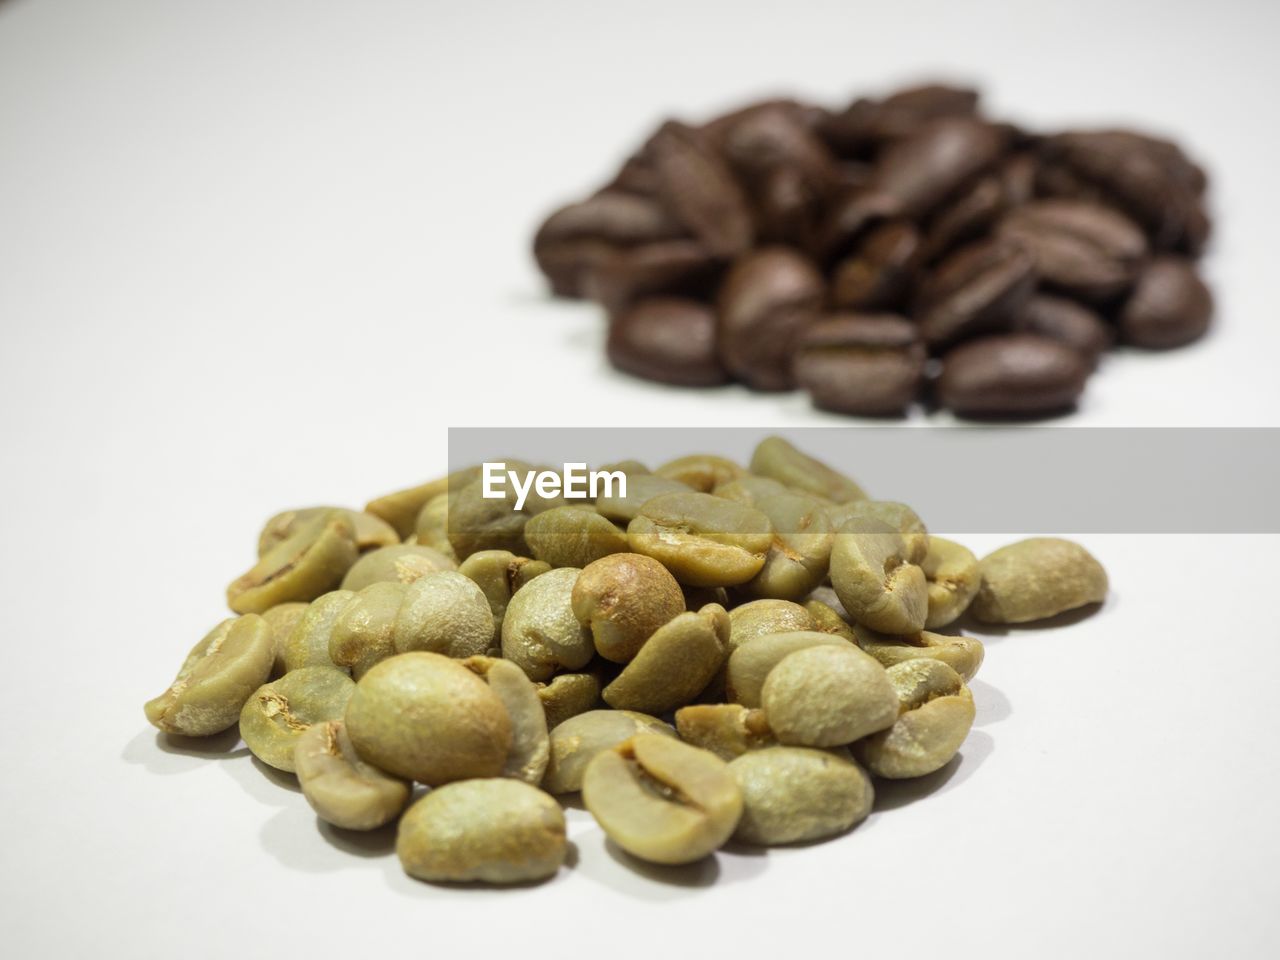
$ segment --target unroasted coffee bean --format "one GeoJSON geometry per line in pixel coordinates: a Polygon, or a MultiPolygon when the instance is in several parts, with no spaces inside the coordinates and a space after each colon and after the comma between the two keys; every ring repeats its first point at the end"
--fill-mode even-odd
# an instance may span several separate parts
{"type": "Polygon", "coordinates": [[[509,661],[485,656],[472,656],[463,661],[463,665],[482,678],[503,703],[510,721],[512,733],[511,746],[503,771],[504,775],[536,785],[542,780],[549,759],[549,739],[545,712],[536,687],[519,667],[509,661]]]}
{"type": "Polygon", "coordinates": [[[549,564],[513,554],[509,551],[487,550],[472,554],[458,567],[458,572],[467,577],[477,584],[488,601],[495,625],[495,639],[499,638],[502,625],[511,598],[520,589],[536,577],[551,570],[549,564]]]}
{"type": "Polygon", "coordinates": [[[975,709],[972,696],[959,674],[943,663],[935,660],[921,659],[892,666],[885,672],[899,700],[899,716],[889,728],[866,738],[854,746],[855,754],[875,776],[898,779],[924,776],[942,768],[953,758],[967,736],[975,718],[975,709]]]}
{"type": "Polygon", "coordinates": [[[761,707],[761,692],[769,672],[785,657],[796,651],[822,645],[853,645],[839,637],[816,631],[797,631],[763,635],[738,646],[729,657],[726,676],[726,696],[731,701],[752,708],[761,707]]]}
{"type": "Polygon", "coordinates": [[[751,246],[754,232],[749,205],[732,171],[708,140],[683,124],[668,121],[655,135],[646,147],[655,175],[657,192],[666,207],[714,255],[729,257],[743,252],[751,246]]]}
{"type": "Polygon", "coordinates": [[[493,645],[495,634],[494,619],[487,599],[475,582],[458,571],[439,571],[420,578],[405,589],[395,618],[392,637],[395,652],[402,653],[417,650],[439,653],[456,658],[471,657],[483,653],[493,645]]]}
{"type": "Polygon", "coordinates": [[[970,608],[979,620],[991,623],[1019,623],[1042,619],[1089,604],[1103,602],[1108,590],[1108,577],[1102,566],[1085,548],[1069,540],[1043,537],[1023,540],[1003,547],[984,557],[981,562],[982,585],[970,608]]]}
{"type": "Polygon", "coordinates": [[[590,629],[595,648],[602,657],[617,663],[626,663],[632,660],[646,642],[658,629],[685,612],[685,602],[678,583],[661,563],[651,558],[631,553],[623,553],[600,559],[583,569],[572,588],[571,601],[573,613],[581,624],[590,629]]]}
{"type": "Polygon", "coordinates": [[[764,711],[737,704],[698,704],[684,707],[677,711],[675,716],[677,731],[683,741],[713,752],[723,760],[729,761],[751,750],[756,750],[777,744],[769,725],[764,711]]]}
{"type": "Polygon", "coordinates": [[[610,324],[606,352],[611,363],[618,369],[647,379],[687,386],[711,386],[727,382],[728,374],[722,365],[716,347],[716,314],[709,306],[692,300],[664,296],[642,300],[621,312],[610,324]]]}
{"type": "Polygon", "coordinates": [[[349,672],[349,667],[336,665],[330,655],[330,643],[335,625],[349,603],[356,595],[354,591],[338,590],[323,595],[308,605],[285,641],[282,656],[284,671],[288,672],[310,666],[330,666],[349,672]]]}
{"type": "Polygon", "coordinates": [[[633,711],[601,709],[582,713],[554,727],[550,734],[550,760],[543,783],[544,789],[554,794],[574,793],[582,789],[583,776],[589,763],[601,752],[612,749],[638,734],[645,733],[674,737],[675,733],[668,724],[655,717],[633,711]]]}
{"type": "Polygon", "coordinates": [[[805,327],[815,319],[824,299],[824,283],[815,266],[799,253],[785,247],[764,247],[738,260],[726,276],[718,297],[718,340],[720,356],[728,371],[755,388],[765,390],[788,389],[792,384],[790,357],[795,341],[805,327]]]}
{"type": "Polygon", "coordinates": [[[628,540],[632,551],[654,558],[669,570],[681,584],[698,587],[730,586],[748,581],[761,570],[773,539],[773,531],[768,517],[758,510],[707,494],[691,492],[664,494],[647,501],[628,527],[628,540]]]}
{"type": "Polygon", "coordinates": [[[923,376],[926,353],[915,326],[901,317],[887,314],[846,314],[827,317],[807,327],[797,342],[793,361],[795,381],[809,393],[816,407],[836,412],[876,416],[901,415],[916,398],[923,376]]]}
{"type": "Polygon", "coordinates": [[[895,220],[870,230],[852,255],[837,266],[833,275],[831,297],[835,306],[858,311],[875,311],[894,307],[902,304],[921,255],[922,243],[919,232],[909,221],[895,220]]]}
{"type": "Polygon", "coordinates": [[[1110,346],[1112,339],[1111,331],[1094,310],[1070,299],[1044,294],[1037,294],[1029,299],[1013,320],[1013,331],[1036,334],[1057,341],[1073,348],[1084,358],[1091,368],[1096,365],[1102,353],[1110,346]]]}
{"type": "Polygon", "coordinates": [[[866,499],[828,507],[828,514],[834,527],[838,530],[851,520],[874,520],[884,523],[902,535],[905,546],[904,556],[907,561],[918,565],[922,564],[929,548],[929,534],[923,521],[915,511],[905,504],[895,501],[871,499],[866,499]]]}
{"type": "Polygon", "coordinates": [[[772,436],[760,441],[753,453],[749,467],[754,474],[775,480],[785,485],[835,503],[843,503],[866,498],[866,494],[856,482],[820,461],[802,452],[783,437],[772,436]]]}
{"type": "Polygon", "coordinates": [[[433,548],[416,544],[402,544],[394,546],[386,546],[370,551],[357,560],[341,581],[343,590],[358,591],[376,582],[396,582],[408,584],[428,574],[443,570],[454,570],[457,565],[450,557],[433,548]]]}
{"type": "Polygon", "coordinates": [[[164,732],[186,736],[209,736],[229,728],[237,722],[242,707],[254,690],[267,680],[274,660],[274,649],[270,629],[262,617],[251,614],[222,621],[191,650],[170,687],[162,694],[146,703],[144,709],[148,721],[164,732]]]}
{"type": "Polygon", "coordinates": [[[237,613],[260,613],[280,603],[311,600],[336,587],[358,557],[353,523],[343,511],[333,510],[324,512],[299,525],[291,535],[267,551],[255,566],[227,587],[227,603],[237,613]]]}
{"type": "Polygon", "coordinates": [[[341,718],[355,687],[354,682],[342,671],[327,666],[313,666],[291,671],[280,679],[262,686],[251,695],[243,706],[239,720],[240,735],[251,752],[264,763],[287,772],[294,772],[294,752],[300,738],[312,724],[341,718]]]}
{"type": "Polygon", "coordinates": [[[1132,286],[1139,262],[1147,252],[1146,240],[1139,228],[1120,213],[1100,204],[1070,200],[1037,200],[1022,206],[1006,215],[999,226],[1000,234],[1018,241],[1033,254],[1037,274],[1043,283],[1077,297],[1092,301],[1107,300],[1132,286]]]}
{"type": "Polygon", "coordinates": [[[573,588],[581,571],[576,568],[559,568],[541,575],[517,592],[508,605],[502,627],[502,655],[515,663],[534,681],[546,681],[559,669],[576,670],[586,665],[595,653],[590,631],[580,624],[573,611],[571,600],[573,588]]]}
{"type": "Polygon", "coordinates": [[[707,686],[720,669],[728,653],[730,622],[727,612],[719,604],[709,604],[697,612],[682,613],[658,629],[645,643],[617,677],[603,690],[602,697],[611,707],[657,715],[664,714],[695,699],[707,686]]]}
{"type": "Polygon", "coordinates": [[[1033,292],[1036,277],[1034,256],[1020,243],[1008,238],[977,241],[960,249],[943,261],[920,286],[915,314],[922,336],[929,345],[938,348],[981,333],[1010,328],[1014,317],[1033,292]]]}
{"type": "Polygon", "coordinates": [[[542,705],[549,730],[569,719],[596,708],[599,704],[602,686],[600,680],[596,675],[588,673],[557,674],[550,682],[536,684],[539,699],[542,705]]]}
{"type": "Polygon", "coordinates": [[[554,508],[539,514],[528,521],[525,528],[525,537],[535,557],[556,567],[584,567],[600,558],[627,551],[626,533],[590,507],[575,505],[554,508]]]}
{"type": "Polygon", "coordinates": [[[872,657],[850,644],[818,645],[790,653],[770,670],[761,689],[761,702],[771,730],[782,744],[828,747],[846,744],[892,725],[897,715],[897,698],[884,668],[872,657]]]}
{"type": "Polygon", "coordinates": [[[907,637],[887,637],[858,627],[855,631],[857,646],[887,667],[916,659],[936,659],[948,665],[967,681],[975,675],[984,658],[984,649],[981,642],[969,637],[945,635],[926,631],[907,637]]]}
{"type": "Polygon", "coordinates": [[[603,516],[619,524],[628,523],[636,517],[645,503],[662,494],[690,492],[692,488],[676,479],[649,473],[627,477],[625,497],[617,487],[613,492],[600,495],[596,500],[596,510],[603,516]]]}
{"type": "Polygon", "coordinates": [[[769,520],[773,528],[773,541],[768,550],[763,567],[753,578],[741,587],[744,594],[755,597],[799,600],[806,596],[826,578],[833,539],[833,529],[824,503],[807,494],[787,493],[761,499],[757,507],[769,520]]]}
{"type": "Polygon", "coordinates": [[[588,765],[582,784],[583,802],[612,841],[629,853],[645,861],[674,865],[695,862],[719,848],[733,834],[742,812],[742,793],[726,764],[712,753],[665,737],[642,733],[612,749],[601,752],[588,765]]]}
{"type": "Polygon", "coordinates": [[[358,591],[341,609],[334,620],[329,643],[329,658],[336,666],[347,669],[357,681],[373,666],[395,654],[396,624],[407,590],[406,585],[395,582],[379,582],[358,591]]]}
{"type": "Polygon", "coordinates": [[[346,728],[360,756],[387,772],[433,786],[461,779],[499,776],[503,771],[512,743],[511,723],[503,702],[480,677],[455,660],[434,653],[416,652],[394,656],[374,666],[357,684],[345,711],[346,728]]]}
{"type": "Polygon", "coordinates": [[[745,843],[773,845],[811,841],[840,834],[867,817],[872,808],[874,793],[870,777],[856,764],[829,751],[791,746],[779,746],[747,753],[731,761],[728,766],[743,792],[743,813],[734,836],[745,843]]]}
{"type": "Polygon", "coordinates": [[[927,583],[922,569],[909,559],[910,551],[904,536],[888,524],[874,519],[854,518],[839,528],[831,557],[831,582],[844,608],[854,621],[875,630],[896,635],[909,635],[920,631],[927,616],[927,583]]]}
{"type": "Polygon", "coordinates": [[[272,607],[261,615],[266,623],[270,632],[274,654],[272,678],[282,675],[289,669],[285,662],[285,649],[288,638],[311,604],[301,602],[291,602],[272,607]]]}
{"type": "Polygon", "coordinates": [[[418,486],[399,491],[372,500],[364,507],[366,512],[384,519],[395,529],[401,538],[408,538],[413,531],[420,512],[428,502],[437,496],[459,489],[480,475],[480,467],[469,467],[418,486]]]}
{"type": "Polygon", "coordinates": [[[355,830],[373,830],[395,819],[406,806],[410,798],[411,786],[407,781],[390,775],[362,760],[356,752],[340,719],[312,724],[299,738],[294,752],[294,769],[305,798],[321,819],[341,828],[355,830]]]}
{"type": "Polygon", "coordinates": [[[272,548],[285,540],[309,521],[333,511],[341,512],[351,523],[357,547],[361,551],[400,543],[401,538],[393,527],[380,517],[369,513],[334,507],[315,507],[281,512],[268,520],[259,536],[258,553],[260,558],[272,548]]]}
{"type": "Polygon", "coordinates": [[[956,620],[967,608],[978,591],[981,581],[978,561],[974,554],[962,545],[933,535],[928,542],[928,550],[920,565],[928,582],[928,612],[925,627],[932,629],[946,625],[956,620]]]}
{"type": "Polygon", "coordinates": [[[425,881],[454,883],[479,882],[498,884],[524,883],[546,879],[557,872],[567,853],[564,813],[554,799],[527,783],[505,779],[473,779],[439,787],[417,801],[404,815],[397,830],[396,853],[406,874],[425,881]]]}
{"type": "Polygon", "coordinates": [[[814,630],[814,619],[811,613],[798,603],[779,599],[760,599],[734,607],[729,613],[730,621],[729,648],[731,652],[756,637],[777,633],[814,630]]]}
{"type": "Polygon", "coordinates": [[[1171,255],[1155,257],[1142,269],[1133,293],[1120,312],[1119,321],[1120,333],[1125,342],[1143,348],[1162,349],[1180,346],[1199,338],[1206,332],[1212,315],[1212,301],[1210,293],[1190,261],[1185,258],[1171,255]]]}
{"type": "Polygon", "coordinates": [[[700,492],[710,492],[722,485],[746,475],[746,470],[740,465],[733,461],[723,457],[707,454],[693,454],[664,463],[654,471],[656,475],[679,481],[700,492]]]}
{"type": "Polygon", "coordinates": [[[1060,342],[1036,335],[1019,333],[984,338],[956,347],[945,356],[937,390],[939,402],[961,416],[991,417],[996,416],[1041,415],[1064,411],[1074,406],[1082,391],[1088,374],[1088,363],[1077,351],[1060,342]]]}
{"type": "Polygon", "coordinates": [[[407,541],[434,550],[453,561],[456,567],[457,555],[448,539],[448,522],[454,495],[445,492],[433,498],[424,505],[418,515],[413,536],[407,541]]]}

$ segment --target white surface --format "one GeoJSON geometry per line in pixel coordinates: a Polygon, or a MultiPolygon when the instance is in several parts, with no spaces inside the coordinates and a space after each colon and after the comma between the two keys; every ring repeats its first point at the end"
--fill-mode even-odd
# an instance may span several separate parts
{"type": "Polygon", "coordinates": [[[672,111],[698,117],[752,95],[790,89],[830,102],[920,74],[979,80],[1001,113],[1042,123],[1137,120],[1180,137],[1212,168],[1220,228],[1211,267],[1222,309],[1218,332],[1200,347],[1159,357],[1116,357],[1094,382],[1077,424],[1277,424],[1273,128],[1277,7],[1260,3],[786,5],[650,3],[626,13],[598,3],[13,2],[0,5],[0,422],[5,450],[2,568],[6,605],[4,844],[0,905],[7,956],[350,955],[383,949],[457,956],[467,946],[542,955],[652,955],[688,944],[729,956],[888,951],[980,956],[1265,955],[1277,947],[1277,827],[1268,812],[1280,783],[1269,678],[1280,665],[1274,625],[1265,615],[1277,538],[1084,537],[1111,570],[1117,593],[1101,614],[1056,631],[1020,631],[994,641],[977,685],[981,719],[954,774],[929,797],[878,813],[844,840],[800,850],[729,856],[681,876],[645,876],[613,861],[588,817],[572,817],[579,864],[545,887],[503,893],[440,889],[405,881],[383,844],[360,848],[319,831],[301,798],[238,755],[217,760],[164,752],[140,714],[194,641],[221,615],[220,588],[248,563],[258,523],[277,508],[308,502],[356,502],[440,469],[447,425],[606,423],[775,425],[819,422],[800,398],[662,390],[608,372],[594,308],[545,302],[527,254],[528,233],[546,209],[601,179],[653,121],[672,111]]]}

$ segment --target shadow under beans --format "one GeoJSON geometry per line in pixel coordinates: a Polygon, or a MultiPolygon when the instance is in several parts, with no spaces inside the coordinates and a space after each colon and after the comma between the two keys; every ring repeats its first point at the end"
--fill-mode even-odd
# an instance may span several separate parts
{"type": "Polygon", "coordinates": [[[377,858],[386,856],[394,852],[396,840],[397,825],[395,821],[373,830],[364,831],[339,828],[317,817],[315,821],[317,830],[323,839],[337,850],[363,858],[377,858]]]}
{"type": "Polygon", "coordinates": [[[147,727],[139,732],[125,747],[121,755],[127,763],[144,766],[149,772],[168,775],[186,772],[202,766],[207,762],[241,758],[249,754],[248,748],[240,744],[238,729],[234,727],[224,732],[207,737],[188,737],[169,734],[147,727]]]}
{"type": "Polygon", "coordinates": [[[967,612],[951,626],[960,631],[976,634],[985,643],[993,643],[1011,634],[1037,632],[1058,629],[1076,624],[1092,617],[1104,607],[1114,607],[1118,598],[1111,594],[1105,602],[1089,604],[1046,618],[1025,623],[1005,624],[995,624],[979,621],[971,612],[967,612]]]}
{"type": "Polygon", "coordinates": [[[271,783],[295,793],[301,793],[301,789],[295,774],[277,769],[253,756],[251,760],[252,766],[271,783]]]}
{"type": "Polygon", "coordinates": [[[901,808],[929,796],[940,793],[960,785],[972,776],[994,749],[994,740],[986,734],[979,731],[972,731],[960,752],[941,769],[923,777],[900,780],[876,778],[874,811],[879,812],[901,808]]]}
{"type": "Polygon", "coordinates": [[[720,878],[721,868],[717,857],[709,855],[693,863],[681,865],[663,865],[649,863],[631,855],[609,839],[604,839],[605,849],[612,860],[620,866],[649,880],[662,884],[686,888],[704,888],[712,885],[720,878]]]}
{"type": "Polygon", "coordinates": [[[975,679],[968,682],[968,686],[973,696],[976,708],[974,727],[986,727],[1002,721],[1011,715],[1012,709],[1009,701],[1001,691],[980,679],[975,679]]]}

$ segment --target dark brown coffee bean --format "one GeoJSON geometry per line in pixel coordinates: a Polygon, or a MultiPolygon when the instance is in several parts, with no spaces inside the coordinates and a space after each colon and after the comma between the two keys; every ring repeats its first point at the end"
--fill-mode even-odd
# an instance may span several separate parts
{"type": "Polygon", "coordinates": [[[1204,171],[1189,160],[1181,150],[1169,142],[1123,130],[1074,131],[1047,138],[1041,149],[1046,163],[1041,186],[1049,192],[1069,196],[1101,196],[1122,208],[1140,222],[1157,249],[1199,253],[1208,237],[1208,220],[1200,201],[1205,185],[1204,171]]]}
{"type": "Polygon", "coordinates": [[[1037,272],[1044,283],[1083,299],[1101,301],[1122,293],[1132,285],[1140,262],[1148,251],[1145,236],[1135,223],[1112,208],[1085,201],[1059,199],[1034,201],[1012,211],[1004,217],[999,226],[1000,235],[1020,241],[1034,255],[1037,272]]]}
{"type": "Polygon", "coordinates": [[[583,267],[580,284],[581,295],[602,304],[610,316],[618,313],[635,301],[654,295],[709,296],[714,281],[723,268],[723,262],[714,257],[696,241],[680,239],[615,250],[592,265],[583,267]]]}
{"type": "Polygon", "coordinates": [[[822,223],[817,252],[828,263],[834,262],[850,253],[869,232],[887,220],[899,218],[901,214],[900,204],[897,200],[868,186],[854,189],[839,195],[834,199],[822,223]]]}
{"type": "Polygon", "coordinates": [[[863,98],[856,100],[844,111],[831,115],[818,125],[819,134],[841,155],[858,156],[887,141],[908,136],[931,121],[945,117],[970,116],[976,112],[979,95],[973,90],[931,84],[901,90],[880,101],[863,98]]]}
{"type": "Polygon", "coordinates": [[[1006,209],[1004,186],[998,175],[992,174],[981,178],[936,212],[930,219],[922,246],[921,257],[925,262],[932,261],[954,249],[958,245],[985,233],[1006,209]]]}
{"type": "Polygon", "coordinates": [[[983,338],[958,346],[945,356],[937,390],[939,402],[960,416],[989,417],[1044,415],[1065,411],[1075,405],[1088,375],[1088,365],[1079,353],[1064,344],[1036,335],[1018,333],[983,338]]]}
{"type": "Polygon", "coordinates": [[[1125,342],[1141,347],[1159,349],[1180,346],[1199,338],[1207,331],[1212,313],[1212,296],[1190,261],[1180,256],[1168,255],[1153,258],[1143,269],[1133,293],[1122,309],[1119,318],[1120,333],[1125,342]]]}
{"type": "Polygon", "coordinates": [[[918,218],[928,213],[968,182],[995,163],[1005,145],[1005,136],[992,125],[971,118],[949,118],[934,121],[912,134],[887,146],[878,157],[874,189],[896,200],[902,214],[918,218]]]}
{"type": "Polygon", "coordinates": [[[657,177],[659,196],[674,215],[713,255],[729,257],[744,252],[752,246],[754,231],[748,201],[728,165],[695,129],[668,121],[646,146],[657,177]]]}
{"type": "Polygon", "coordinates": [[[922,283],[915,313],[923,338],[932,347],[943,347],[973,335],[1009,329],[1014,316],[1031,295],[1036,282],[1035,263],[1029,251],[1017,241],[995,238],[969,244],[946,258],[922,283]]]}
{"type": "Polygon", "coordinates": [[[796,337],[816,316],[823,304],[825,286],[822,276],[811,262],[796,251],[783,247],[765,247],[752,252],[736,262],[726,276],[718,298],[718,341],[721,360],[730,373],[757,390],[788,390],[793,384],[790,359],[796,337]]]}
{"type": "Polygon", "coordinates": [[[615,249],[677,238],[684,234],[684,229],[669,213],[653,200],[623,192],[607,191],[557,210],[543,223],[534,240],[534,255],[540,267],[550,280],[555,293],[565,296],[581,296],[581,283],[584,272],[608,257],[615,249]]]}
{"type": "Polygon", "coordinates": [[[715,338],[716,321],[714,311],[705,304],[690,300],[670,297],[655,297],[638,302],[611,320],[606,349],[609,360],[618,369],[647,379],[685,386],[708,386],[726,382],[728,377],[717,356],[715,338]]]}
{"type": "Polygon", "coordinates": [[[902,303],[918,262],[921,243],[919,231],[908,221],[891,221],[871,230],[859,245],[855,253],[837,266],[832,278],[832,301],[837,306],[861,311],[889,309],[902,303]]]}
{"type": "Polygon", "coordinates": [[[722,148],[726,134],[741,123],[763,113],[781,113],[810,131],[815,131],[829,116],[827,111],[819,107],[789,98],[772,98],[751,103],[721,115],[703,125],[699,130],[716,148],[722,148]]]}
{"type": "Polygon", "coordinates": [[[795,381],[811,395],[815,407],[837,412],[873,416],[902,415],[917,396],[923,375],[926,353],[915,326],[902,317],[889,314],[845,314],[826,317],[806,328],[797,345],[794,360],[795,381]]]}
{"type": "Polygon", "coordinates": [[[1073,300],[1046,294],[1038,294],[1030,298],[1014,319],[1013,331],[1036,334],[1066,344],[1079,352],[1091,369],[1096,365],[1101,354],[1110,346],[1112,339],[1111,330],[1095,311],[1073,300]]]}

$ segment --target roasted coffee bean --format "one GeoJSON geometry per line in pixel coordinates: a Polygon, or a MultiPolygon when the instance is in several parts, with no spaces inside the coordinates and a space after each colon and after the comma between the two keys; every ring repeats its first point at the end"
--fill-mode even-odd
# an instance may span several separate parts
{"type": "Polygon", "coordinates": [[[902,415],[917,396],[924,371],[926,352],[915,325],[898,316],[887,314],[844,314],[825,317],[807,328],[798,339],[793,358],[794,377],[798,385],[809,393],[816,407],[837,412],[873,416],[902,415]]]}
{"type": "Polygon", "coordinates": [[[1050,414],[1070,409],[1079,398],[1088,374],[1088,363],[1077,351],[1060,342],[1032,334],[1019,333],[984,338],[956,347],[945,356],[937,390],[940,403],[960,416],[1001,417],[1050,414]]]}
{"type": "Polygon", "coordinates": [[[1182,257],[1170,255],[1154,257],[1142,270],[1133,293],[1119,313],[1120,335],[1127,344],[1150,349],[1164,349],[1183,345],[1201,337],[1208,329],[1213,309],[1211,295],[1190,261],[1182,257]]]}
{"type": "Polygon", "coordinates": [[[998,172],[982,177],[948,203],[937,210],[930,218],[920,251],[922,261],[932,261],[964,242],[975,238],[995,223],[1008,204],[1004,184],[998,172]]]}
{"type": "Polygon", "coordinates": [[[728,257],[743,253],[751,246],[754,231],[748,202],[731,169],[710,143],[695,130],[679,123],[669,122],[663,125],[646,147],[655,172],[657,193],[668,210],[714,255],[728,257]]]}
{"type": "Polygon", "coordinates": [[[872,229],[850,257],[837,265],[832,277],[831,298],[835,306],[858,311],[872,311],[892,308],[901,304],[912,281],[920,258],[922,243],[919,232],[910,221],[894,220],[872,229]]]}
{"type": "Polygon", "coordinates": [[[1021,244],[1008,238],[977,241],[960,249],[943,261],[920,286],[915,316],[924,340],[932,347],[943,347],[974,335],[1007,329],[1012,325],[1012,319],[1032,294],[1036,278],[1034,256],[1021,244]]]}
{"type": "Polygon", "coordinates": [[[713,309],[696,301],[671,297],[654,297],[639,301],[619,314],[610,323],[606,349],[610,363],[618,369],[646,379],[686,386],[712,386],[727,382],[729,377],[719,357],[716,341],[717,318],[713,309]]]}
{"type": "Polygon", "coordinates": [[[1112,339],[1111,330],[1095,311],[1071,299],[1045,294],[1037,294],[1029,299],[1014,318],[1013,331],[1035,334],[1057,341],[1073,348],[1086,360],[1090,367],[1096,366],[1101,354],[1110,346],[1112,339]]]}
{"type": "Polygon", "coordinates": [[[1147,251],[1146,240],[1140,229],[1123,215],[1103,205],[1073,200],[1038,200],[1024,205],[1006,215],[998,226],[1000,235],[1014,239],[1031,252],[1041,282],[1076,297],[1091,301],[1103,301],[1122,293],[1132,285],[1139,263],[1147,251]]]}
{"type": "Polygon", "coordinates": [[[815,266],[799,253],[782,247],[767,247],[753,252],[736,262],[726,277],[718,298],[718,342],[720,357],[730,373],[753,387],[764,390],[787,389],[792,385],[790,357],[795,340],[806,325],[816,318],[824,297],[824,283],[815,266]]]}
{"type": "Polygon", "coordinates": [[[697,297],[710,295],[723,266],[722,262],[696,241],[681,239],[643,245],[613,252],[582,272],[581,295],[602,305],[608,315],[615,316],[640,300],[656,296],[688,296],[697,297]]]}
{"type": "Polygon", "coordinates": [[[978,96],[977,91],[937,84],[927,84],[898,91],[879,101],[860,98],[843,111],[830,116],[819,122],[818,129],[825,140],[842,155],[857,156],[885,142],[910,135],[929,122],[945,117],[963,117],[973,115],[977,110],[978,96]]]}
{"type": "Polygon", "coordinates": [[[918,217],[926,214],[972,178],[994,164],[1005,144],[1004,134],[995,126],[967,117],[948,117],[931,122],[916,131],[888,145],[877,160],[874,189],[894,199],[900,212],[905,216],[918,217]]]}

